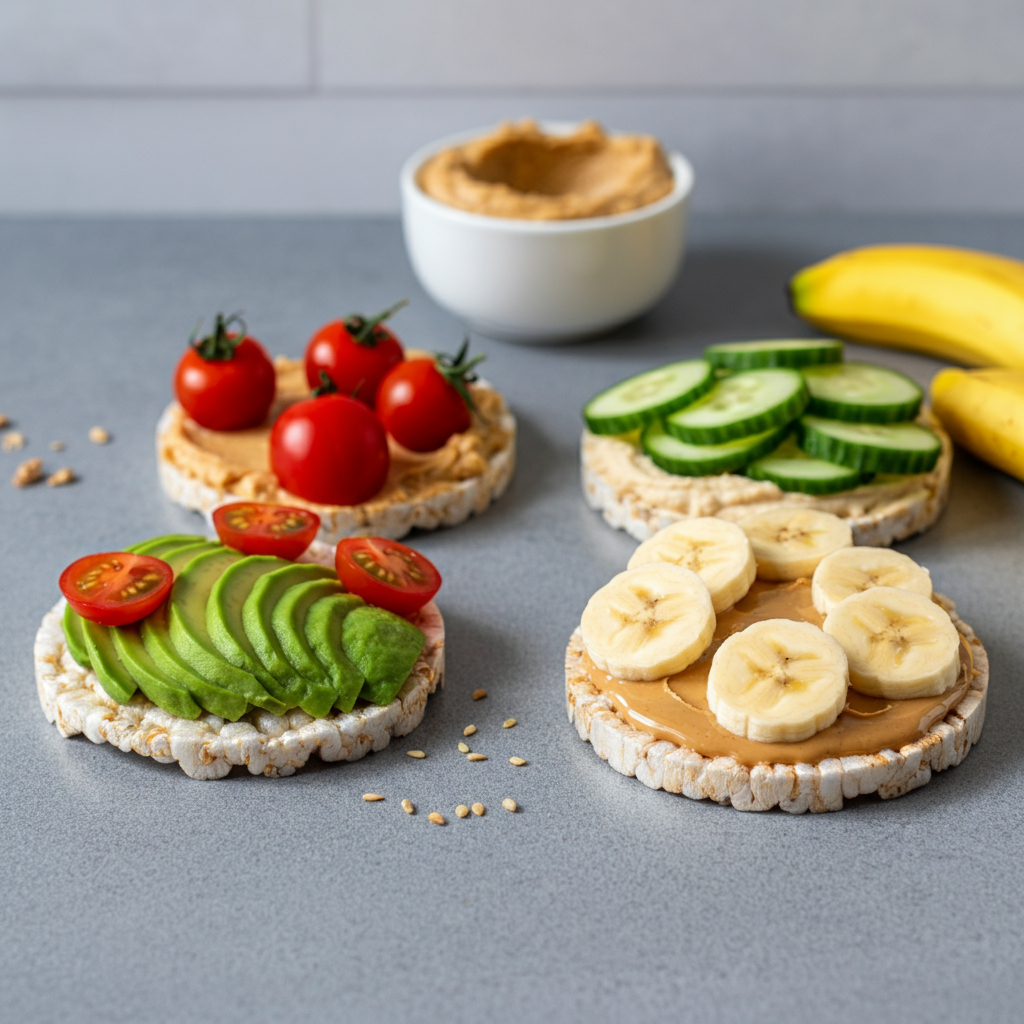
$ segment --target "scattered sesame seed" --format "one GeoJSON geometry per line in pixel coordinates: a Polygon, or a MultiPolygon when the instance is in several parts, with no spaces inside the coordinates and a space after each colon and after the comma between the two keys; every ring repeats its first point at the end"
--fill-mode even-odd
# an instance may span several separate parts
{"type": "Polygon", "coordinates": [[[465,727],[463,731],[463,735],[467,737],[472,735],[476,733],[477,727],[471,724],[465,727]]]}
{"type": "Polygon", "coordinates": [[[421,750],[407,750],[407,756],[417,759],[422,759],[426,757],[426,753],[421,750]]]}
{"type": "Polygon", "coordinates": [[[8,416],[0,413],[0,429],[9,427],[11,422],[8,416]]]}
{"type": "Polygon", "coordinates": [[[415,807],[409,799],[403,799],[401,802],[401,807],[405,813],[410,814],[410,815],[414,813],[415,807]]]}
{"type": "Polygon", "coordinates": [[[469,753],[467,756],[467,760],[472,761],[483,761],[487,760],[487,756],[479,753],[469,753]]]}
{"type": "Polygon", "coordinates": [[[485,808],[483,804],[477,802],[471,805],[471,810],[475,816],[483,816],[485,812],[485,808]]]}
{"type": "Polygon", "coordinates": [[[438,825],[445,825],[446,821],[442,815],[436,812],[431,812],[428,816],[428,820],[432,823],[438,825]]]}
{"type": "Polygon", "coordinates": [[[486,698],[487,694],[486,690],[481,688],[474,691],[471,696],[474,701],[486,698]]]}
{"type": "Polygon", "coordinates": [[[17,468],[12,478],[12,484],[17,487],[24,487],[38,481],[42,478],[42,460],[38,458],[33,458],[22,462],[17,468]]]}
{"type": "Polygon", "coordinates": [[[70,467],[64,467],[51,474],[47,479],[47,484],[52,487],[65,485],[75,480],[75,475],[73,471],[70,467]]]}
{"type": "Polygon", "coordinates": [[[362,798],[366,802],[375,802],[382,801],[385,799],[382,795],[374,793],[365,793],[362,798]]]}
{"type": "Polygon", "coordinates": [[[24,447],[26,440],[23,434],[19,431],[11,431],[4,435],[1,444],[4,452],[18,450],[24,447]]]}
{"type": "Polygon", "coordinates": [[[59,440],[49,442],[49,449],[52,451],[59,451],[64,450],[65,446],[64,442],[59,440]]]}
{"type": "Polygon", "coordinates": [[[508,729],[513,727],[517,725],[517,719],[513,718],[507,718],[503,723],[503,728],[508,729]]]}
{"type": "Polygon", "coordinates": [[[108,443],[110,439],[109,433],[103,428],[99,426],[93,426],[88,433],[89,440],[93,443],[99,445],[108,443]]]}
{"type": "Polygon", "coordinates": [[[527,763],[524,759],[520,757],[514,756],[509,759],[509,763],[517,767],[526,765],[527,763]]]}
{"type": "Polygon", "coordinates": [[[517,812],[517,805],[516,801],[510,798],[505,798],[502,802],[503,808],[512,813],[517,812]]]}
{"type": "Polygon", "coordinates": [[[458,744],[458,749],[461,753],[468,754],[470,751],[470,747],[465,743],[460,741],[458,744]]]}
{"type": "Polygon", "coordinates": [[[460,804],[456,808],[455,812],[457,817],[461,819],[467,817],[470,812],[469,808],[465,805],[460,804]]]}

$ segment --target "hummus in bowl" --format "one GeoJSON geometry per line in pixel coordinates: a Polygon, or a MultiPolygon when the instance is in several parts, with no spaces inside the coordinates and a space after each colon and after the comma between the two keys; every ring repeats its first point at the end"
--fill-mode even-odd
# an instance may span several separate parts
{"type": "Polygon", "coordinates": [[[464,134],[432,144],[410,157],[401,171],[403,226],[408,255],[421,284],[436,301],[480,333],[521,342],[541,343],[583,337],[606,331],[649,310],[671,286],[682,260],[689,198],[693,184],[693,169],[680,154],[665,153],[652,137],[603,132],[596,124],[539,126],[525,122],[464,134]]]}
{"type": "Polygon", "coordinates": [[[486,508],[506,490],[514,469],[516,424],[500,393],[482,383],[469,385],[477,408],[470,430],[452,436],[439,450],[420,454],[411,452],[389,438],[391,466],[384,488],[368,502],[354,506],[333,506],[307,501],[282,489],[269,466],[270,426],[283,409],[310,394],[302,362],[279,357],[275,362],[278,392],[267,423],[257,428],[234,431],[211,431],[192,421],[176,401],[167,407],[158,424],[156,438],[158,468],[163,489],[179,506],[207,513],[223,503],[242,499],[281,503],[311,509],[321,517],[320,539],[331,544],[346,536],[375,535],[397,540],[415,527],[425,529],[455,525],[486,508]]]}

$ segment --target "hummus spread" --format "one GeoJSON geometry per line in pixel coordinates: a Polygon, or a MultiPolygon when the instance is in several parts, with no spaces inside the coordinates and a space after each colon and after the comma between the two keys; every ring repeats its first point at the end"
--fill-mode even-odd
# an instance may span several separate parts
{"type": "MultiPolygon", "coordinates": [[[[321,513],[334,508],[307,501],[282,489],[270,467],[269,438],[272,423],[286,407],[310,395],[302,362],[279,357],[275,362],[277,373],[277,395],[266,424],[257,428],[229,432],[209,430],[194,423],[176,403],[170,409],[158,437],[158,458],[184,475],[226,496],[302,506],[321,513]]],[[[429,453],[413,453],[388,438],[391,460],[389,475],[381,492],[360,507],[370,519],[374,513],[402,502],[419,502],[443,492],[455,483],[484,475],[492,457],[512,444],[512,432],[502,425],[508,423],[504,401],[498,392],[480,385],[469,385],[479,413],[468,431],[453,435],[441,448],[429,453]]]]}
{"type": "Polygon", "coordinates": [[[675,183],[671,168],[657,140],[649,135],[607,135],[597,123],[589,120],[567,135],[545,135],[534,121],[524,120],[516,124],[504,122],[493,133],[439,153],[427,160],[417,173],[417,184],[426,194],[447,205],[475,213],[502,218],[530,220],[560,220],[603,216],[630,211],[651,203],[670,193],[675,183]]]}

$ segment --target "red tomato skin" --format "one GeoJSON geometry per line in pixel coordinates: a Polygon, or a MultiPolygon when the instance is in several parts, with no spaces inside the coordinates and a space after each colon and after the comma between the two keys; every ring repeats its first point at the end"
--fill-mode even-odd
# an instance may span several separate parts
{"type": "Polygon", "coordinates": [[[310,510],[275,504],[256,502],[236,502],[216,508],[212,514],[213,525],[222,544],[248,555],[270,555],[293,561],[306,550],[315,538],[321,522],[320,517],[310,510]]]}
{"type": "Polygon", "coordinates": [[[284,489],[309,501],[331,505],[358,505],[370,499],[380,491],[386,481],[390,465],[390,456],[385,432],[375,415],[366,405],[342,395],[331,394],[301,401],[288,408],[278,417],[271,431],[270,446],[272,468],[284,489]]]}
{"type": "Polygon", "coordinates": [[[198,424],[212,430],[236,430],[258,426],[266,420],[275,395],[276,375],[273,364],[262,346],[254,338],[246,337],[236,346],[232,359],[203,359],[191,345],[177,365],[174,380],[175,395],[187,414],[198,424]]]}
{"type": "Polygon", "coordinates": [[[334,383],[341,394],[356,398],[372,408],[380,382],[390,369],[402,361],[404,354],[400,341],[383,325],[379,325],[376,334],[384,336],[372,346],[357,344],[341,319],[322,326],[310,339],[305,352],[305,371],[310,388],[317,388],[322,383],[319,374],[322,369],[334,383]]]}
{"type": "Polygon", "coordinates": [[[68,603],[82,617],[105,626],[120,626],[139,621],[160,606],[170,591],[174,576],[173,571],[167,563],[153,557],[120,552],[106,552],[82,557],[67,567],[59,577],[59,586],[68,603]],[[112,558],[117,558],[125,568],[115,575],[125,586],[141,571],[156,573],[160,581],[143,594],[122,601],[110,600],[104,592],[90,597],[79,585],[91,569],[112,558]]]}
{"type": "Polygon", "coordinates": [[[377,394],[377,413],[386,430],[397,442],[415,453],[433,451],[443,446],[452,435],[468,430],[471,425],[471,417],[465,401],[456,389],[438,371],[432,359],[408,359],[392,369],[382,381],[377,394]]]}
{"type": "Polygon", "coordinates": [[[338,577],[346,588],[369,603],[406,617],[411,616],[432,599],[440,588],[442,579],[436,567],[423,555],[400,542],[377,537],[353,537],[340,540],[336,550],[335,560],[338,577]],[[391,584],[374,576],[370,571],[359,564],[357,557],[361,554],[368,554],[378,563],[382,562],[401,571],[402,562],[410,562],[420,579],[406,581],[404,585],[391,584]]]}

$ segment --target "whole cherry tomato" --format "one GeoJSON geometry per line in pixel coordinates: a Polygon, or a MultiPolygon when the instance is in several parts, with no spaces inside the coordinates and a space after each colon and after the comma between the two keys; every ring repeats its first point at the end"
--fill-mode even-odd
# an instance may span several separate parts
{"type": "Polygon", "coordinates": [[[213,525],[222,544],[249,555],[272,555],[283,559],[294,560],[307,549],[317,534],[321,520],[317,514],[309,510],[289,506],[257,502],[236,502],[216,508],[212,514],[213,525]]]}
{"type": "Polygon", "coordinates": [[[336,549],[336,568],[339,578],[346,588],[369,603],[404,616],[410,615],[431,600],[441,586],[441,576],[433,564],[417,551],[396,541],[377,537],[355,537],[341,540],[336,549]]]}
{"type": "Polygon", "coordinates": [[[166,562],[150,556],[119,552],[108,552],[86,556],[75,561],[63,571],[59,579],[59,587],[70,605],[82,617],[106,626],[119,626],[138,621],[156,609],[168,595],[174,579],[173,569],[166,562]]]}
{"type": "Polygon", "coordinates": [[[309,387],[319,387],[321,371],[326,372],[340,393],[357,399],[372,407],[380,382],[389,370],[404,359],[401,343],[383,322],[408,303],[404,300],[370,319],[358,314],[326,324],[315,333],[307,345],[305,356],[305,368],[309,387]]]}
{"type": "Polygon", "coordinates": [[[213,333],[197,340],[194,332],[187,351],[178,363],[174,379],[175,396],[189,416],[201,426],[214,430],[234,430],[257,426],[266,419],[275,395],[276,376],[273,364],[260,343],[247,335],[245,325],[238,314],[226,318],[218,312],[213,333]],[[227,329],[235,323],[240,329],[232,333],[227,329]]]}
{"type": "Polygon", "coordinates": [[[376,406],[378,415],[388,433],[404,447],[417,452],[433,451],[445,444],[452,435],[469,429],[474,406],[467,384],[476,380],[473,368],[485,357],[481,355],[467,361],[468,338],[455,358],[439,353],[435,359],[424,358],[404,361],[390,370],[378,388],[376,406]]]}
{"type": "Polygon", "coordinates": [[[371,409],[356,400],[339,394],[322,394],[299,402],[286,409],[275,421],[270,438],[271,467],[285,489],[307,500],[323,504],[354,505],[363,503],[379,492],[387,479],[390,458],[385,431],[371,409]]]}

